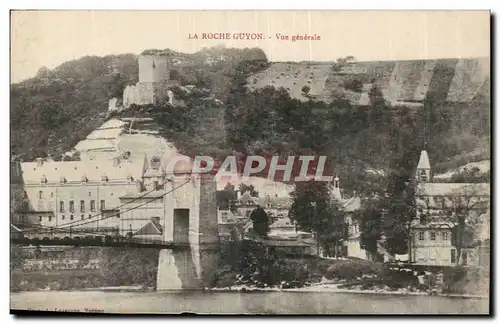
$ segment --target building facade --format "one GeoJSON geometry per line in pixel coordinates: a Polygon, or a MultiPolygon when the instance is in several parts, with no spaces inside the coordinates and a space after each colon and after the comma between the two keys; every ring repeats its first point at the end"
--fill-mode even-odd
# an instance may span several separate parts
{"type": "Polygon", "coordinates": [[[347,229],[346,238],[344,241],[344,252],[345,256],[363,259],[369,259],[369,256],[366,250],[362,249],[361,244],[361,232],[359,223],[353,216],[361,207],[361,198],[356,194],[349,198],[346,198],[342,195],[340,183],[340,179],[335,176],[331,190],[332,199],[338,204],[340,208],[345,214],[345,221],[347,229]]]}
{"type": "Polygon", "coordinates": [[[72,239],[118,237],[140,240],[196,244],[218,244],[217,214],[215,196],[216,189],[213,176],[191,174],[191,163],[176,164],[173,172],[182,179],[175,179],[164,171],[170,161],[171,155],[153,157],[149,162],[147,157],[132,157],[126,152],[115,159],[109,160],[64,161],[56,162],[40,158],[33,162],[20,163],[23,183],[23,200],[13,206],[24,206],[14,211],[14,225],[21,230],[23,237],[33,239],[72,239]]]}
{"type": "Polygon", "coordinates": [[[54,238],[89,236],[94,232],[116,234],[120,228],[120,197],[137,189],[137,183],[142,177],[144,159],[131,159],[125,154],[111,161],[107,160],[94,161],[61,161],[55,162],[40,158],[33,162],[27,162],[21,163],[25,198],[24,202],[25,210],[17,210],[19,225],[30,225],[33,229],[24,233],[26,237],[30,236],[54,238]]]}
{"type": "Polygon", "coordinates": [[[439,183],[433,182],[430,162],[427,153],[424,149],[421,153],[416,172],[417,183],[415,196],[416,214],[411,226],[412,231],[410,249],[412,262],[417,264],[439,266],[452,266],[458,264],[466,266],[477,266],[484,261],[483,253],[485,242],[489,241],[489,229],[490,189],[489,183],[439,183]]]}

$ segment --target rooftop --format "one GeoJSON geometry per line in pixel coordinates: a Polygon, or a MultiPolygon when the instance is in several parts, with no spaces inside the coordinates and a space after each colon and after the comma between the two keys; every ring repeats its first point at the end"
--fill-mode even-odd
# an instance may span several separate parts
{"type": "Polygon", "coordinates": [[[418,161],[417,169],[430,169],[430,164],[427,152],[425,151],[427,150],[422,150],[420,156],[419,163],[418,161]]]}
{"type": "Polygon", "coordinates": [[[417,187],[416,195],[437,196],[466,196],[464,195],[473,196],[490,196],[490,183],[419,183],[417,187]]]}
{"type": "Polygon", "coordinates": [[[144,162],[144,158],[129,158],[129,160],[123,161],[116,165],[113,160],[87,161],[44,161],[40,164],[37,162],[25,162],[21,163],[22,175],[25,183],[40,183],[44,178],[48,182],[79,182],[86,181],[93,182],[102,181],[103,177],[106,177],[107,181],[120,180],[124,180],[131,176],[134,180],[142,177],[144,162]]]}

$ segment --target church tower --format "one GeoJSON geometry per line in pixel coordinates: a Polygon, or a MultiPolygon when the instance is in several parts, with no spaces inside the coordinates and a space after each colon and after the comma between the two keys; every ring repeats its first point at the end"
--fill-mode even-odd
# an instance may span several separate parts
{"type": "Polygon", "coordinates": [[[419,183],[426,183],[431,182],[431,171],[429,159],[426,150],[422,150],[420,156],[416,172],[416,178],[419,183]]]}
{"type": "Polygon", "coordinates": [[[338,176],[337,176],[334,178],[333,185],[332,195],[335,200],[340,201],[342,200],[342,197],[340,189],[340,180],[338,176]]]}

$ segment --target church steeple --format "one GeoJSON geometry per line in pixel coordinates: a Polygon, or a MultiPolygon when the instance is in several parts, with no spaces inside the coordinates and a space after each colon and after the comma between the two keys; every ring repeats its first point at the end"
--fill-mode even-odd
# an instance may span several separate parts
{"type": "Polygon", "coordinates": [[[339,201],[343,200],[342,199],[342,197],[340,189],[340,180],[338,176],[337,175],[334,179],[333,184],[333,189],[332,194],[333,198],[339,201]]]}
{"type": "Polygon", "coordinates": [[[427,152],[424,148],[421,152],[419,160],[417,167],[416,176],[417,181],[425,183],[426,182],[431,182],[431,168],[427,152]]]}

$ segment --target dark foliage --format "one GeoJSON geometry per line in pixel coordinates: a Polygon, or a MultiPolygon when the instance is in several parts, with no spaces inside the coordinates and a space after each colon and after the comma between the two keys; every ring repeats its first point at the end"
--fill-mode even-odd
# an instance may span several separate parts
{"type": "Polygon", "coordinates": [[[270,221],[269,217],[264,209],[260,206],[257,207],[257,208],[253,210],[250,214],[250,220],[252,221],[253,225],[253,232],[260,237],[264,238],[268,236],[267,235],[269,231],[269,223],[270,221]]]}

